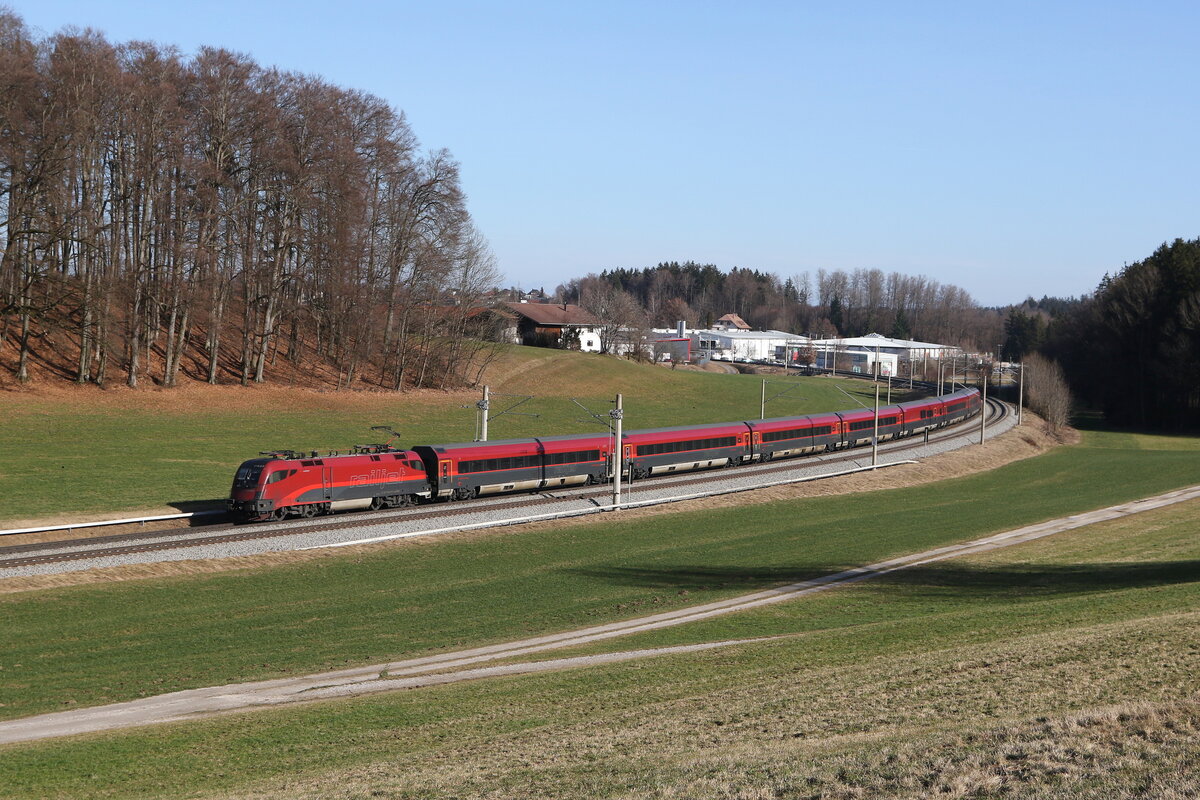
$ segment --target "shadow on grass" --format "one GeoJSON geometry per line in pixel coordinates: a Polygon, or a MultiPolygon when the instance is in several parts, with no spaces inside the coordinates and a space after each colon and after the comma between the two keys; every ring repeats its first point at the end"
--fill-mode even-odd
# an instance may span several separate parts
{"type": "MultiPolygon", "coordinates": [[[[215,511],[224,512],[226,501],[223,497],[216,499],[171,501],[167,505],[183,513],[211,512],[215,511]]],[[[201,527],[227,521],[225,514],[206,514],[188,519],[188,527],[201,527]]]]}
{"type": "Polygon", "coordinates": [[[1072,414],[1071,425],[1080,431],[1088,431],[1160,436],[1175,438],[1194,438],[1200,434],[1200,428],[1194,425],[1190,426],[1170,428],[1141,425],[1119,425],[1108,420],[1102,412],[1090,409],[1079,409],[1072,414]]]}
{"type": "MultiPolygon", "coordinates": [[[[1004,568],[989,568],[947,563],[919,566],[872,577],[871,583],[899,587],[905,594],[939,596],[950,593],[963,598],[983,598],[1001,595],[1046,596],[1200,582],[1200,559],[1183,561],[1024,566],[1004,568]]],[[[795,583],[837,573],[847,568],[839,566],[810,566],[750,568],[681,567],[650,568],[620,567],[572,571],[578,575],[619,585],[664,589],[699,591],[715,589],[763,589],[795,583]]]]}

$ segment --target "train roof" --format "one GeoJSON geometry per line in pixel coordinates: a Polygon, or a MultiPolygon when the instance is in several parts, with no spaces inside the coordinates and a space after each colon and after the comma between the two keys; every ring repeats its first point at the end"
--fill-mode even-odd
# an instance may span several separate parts
{"type": "Polygon", "coordinates": [[[897,404],[900,408],[913,408],[939,404],[945,401],[939,397],[928,397],[909,401],[905,401],[897,404]]]}
{"type": "Polygon", "coordinates": [[[691,432],[712,433],[746,427],[746,423],[742,421],[715,423],[666,427],[651,429],[630,430],[624,432],[624,438],[628,438],[648,434],[678,433],[691,432]]]}
{"type": "Polygon", "coordinates": [[[771,418],[759,420],[749,420],[744,423],[752,428],[760,426],[789,425],[810,423],[817,424],[825,422],[834,423],[838,421],[836,412],[824,412],[808,415],[771,418]]]}
{"type": "MultiPolygon", "coordinates": [[[[842,411],[837,413],[843,418],[850,417],[862,417],[873,418],[876,411],[872,408],[865,408],[863,409],[855,409],[842,411]]],[[[895,404],[879,408],[879,415],[892,414],[903,411],[900,406],[895,404]]]]}
{"type": "Polygon", "coordinates": [[[324,461],[353,458],[364,458],[372,456],[392,456],[397,460],[406,460],[416,455],[413,450],[403,449],[388,449],[372,452],[368,451],[339,453],[327,453],[323,455],[314,451],[279,451],[263,454],[258,458],[247,460],[243,464],[265,464],[276,461],[324,461]]]}
{"type": "Polygon", "coordinates": [[[567,443],[577,441],[611,439],[613,434],[610,432],[598,432],[594,433],[572,434],[551,436],[535,437],[544,444],[549,443],[567,443]]]}
{"type": "Polygon", "coordinates": [[[501,447],[528,446],[537,444],[537,438],[520,438],[518,439],[511,439],[424,445],[418,445],[413,448],[418,452],[424,449],[447,453],[464,450],[501,447]]]}

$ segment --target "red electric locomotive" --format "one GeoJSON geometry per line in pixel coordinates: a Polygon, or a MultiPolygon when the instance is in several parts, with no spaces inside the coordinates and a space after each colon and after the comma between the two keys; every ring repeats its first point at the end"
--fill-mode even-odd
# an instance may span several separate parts
{"type": "Polygon", "coordinates": [[[263,457],[243,462],[235,475],[228,507],[235,516],[250,520],[282,519],[290,514],[309,517],[337,510],[394,507],[414,504],[420,498],[429,498],[431,493],[425,466],[416,452],[369,445],[351,454],[320,457],[314,452],[308,457],[292,451],[264,452],[263,457]]]}

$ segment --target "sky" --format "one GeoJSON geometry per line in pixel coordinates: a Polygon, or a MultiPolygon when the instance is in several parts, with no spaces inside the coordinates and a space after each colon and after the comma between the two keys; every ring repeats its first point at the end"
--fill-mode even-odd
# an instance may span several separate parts
{"type": "Polygon", "coordinates": [[[1149,255],[1163,242],[1200,237],[1200,49],[1195,42],[1200,6],[1193,2],[831,3],[740,0],[677,2],[398,2],[46,0],[2,0],[41,36],[71,26],[96,28],[114,42],[149,40],[191,53],[206,45],[246,53],[265,66],[320,75],[331,82],[377,95],[404,112],[424,149],[448,149],[459,162],[470,213],[491,244],[507,285],[548,289],[586,273],[686,260],[770,271],[784,278],[818,270],[879,268],[961,286],[983,305],[1015,304],[1028,296],[1075,296],[1093,291],[1103,276],[1149,255]]]}

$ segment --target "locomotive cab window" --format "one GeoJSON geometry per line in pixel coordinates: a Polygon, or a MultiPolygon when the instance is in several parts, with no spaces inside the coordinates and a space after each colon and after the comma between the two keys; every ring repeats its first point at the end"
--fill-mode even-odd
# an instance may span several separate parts
{"type": "Polygon", "coordinates": [[[271,473],[269,475],[266,482],[269,484],[278,482],[295,474],[296,470],[292,469],[290,470],[278,470],[271,473]]]}

